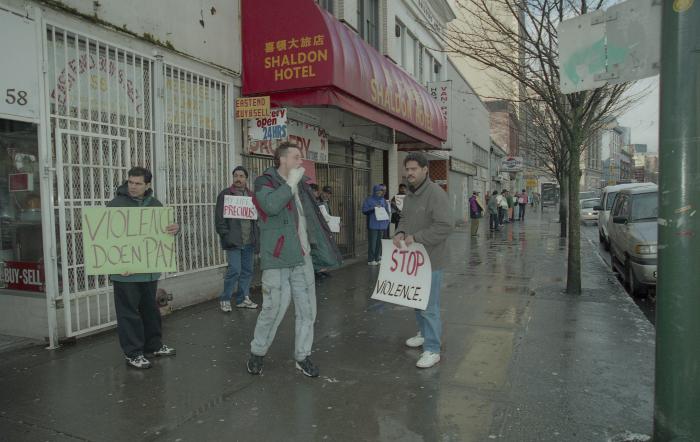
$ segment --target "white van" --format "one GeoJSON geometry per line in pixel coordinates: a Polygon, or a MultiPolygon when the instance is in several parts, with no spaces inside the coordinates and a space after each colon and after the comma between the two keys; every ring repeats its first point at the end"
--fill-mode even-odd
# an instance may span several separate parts
{"type": "Polygon", "coordinates": [[[603,189],[600,201],[600,206],[594,207],[598,212],[598,219],[599,241],[603,244],[605,249],[609,250],[610,245],[607,227],[610,211],[613,205],[618,192],[624,189],[628,189],[646,186],[657,186],[653,183],[629,183],[627,184],[623,184],[608,186],[603,189]]]}

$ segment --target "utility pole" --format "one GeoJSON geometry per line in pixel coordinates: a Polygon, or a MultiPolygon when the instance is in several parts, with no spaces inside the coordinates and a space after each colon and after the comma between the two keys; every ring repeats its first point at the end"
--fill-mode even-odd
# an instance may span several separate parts
{"type": "Polygon", "coordinates": [[[700,1],[688,0],[665,0],[663,4],[660,91],[661,100],[659,149],[660,161],[658,249],[659,262],[658,288],[656,312],[657,318],[654,435],[654,441],[700,441],[700,5],[700,1]]]}

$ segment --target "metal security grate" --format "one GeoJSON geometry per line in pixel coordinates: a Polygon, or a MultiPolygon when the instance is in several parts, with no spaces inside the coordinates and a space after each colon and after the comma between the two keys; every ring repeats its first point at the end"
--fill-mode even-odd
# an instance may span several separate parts
{"type": "Polygon", "coordinates": [[[176,219],[181,226],[181,234],[177,241],[179,272],[192,272],[225,264],[225,257],[218,244],[218,237],[214,228],[214,212],[218,193],[228,184],[230,157],[228,127],[227,84],[171,65],[166,65],[164,86],[165,108],[165,153],[168,160],[167,175],[167,185],[168,205],[175,207],[176,219]]]}
{"type": "Polygon", "coordinates": [[[63,299],[67,337],[100,329],[115,323],[111,288],[106,276],[89,276],[85,274],[83,260],[81,209],[86,206],[103,205],[113,198],[115,188],[126,179],[126,172],[133,165],[152,167],[154,136],[151,103],[153,61],[135,53],[48,24],[46,36],[48,67],[50,116],[53,136],[52,154],[56,167],[54,186],[54,217],[58,220],[56,233],[59,259],[59,291],[63,299]]]}

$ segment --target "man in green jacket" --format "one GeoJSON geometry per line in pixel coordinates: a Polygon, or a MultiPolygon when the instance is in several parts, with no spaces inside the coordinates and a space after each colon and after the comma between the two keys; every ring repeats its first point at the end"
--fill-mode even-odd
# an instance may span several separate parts
{"type": "Polygon", "coordinates": [[[406,175],[409,186],[409,191],[405,198],[401,218],[393,242],[396,247],[403,247],[402,242],[406,244],[419,243],[425,247],[430,259],[432,274],[430,296],[426,310],[416,310],[416,318],[419,330],[417,335],[407,340],[406,345],[412,348],[423,347],[423,352],[416,365],[419,368],[430,368],[440,361],[442,325],[440,315],[440,292],[444,268],[449,257],[447,240],[453,229],[451,212],[447,193],[428,177],[428,159],[421,153],[410,153],[404,160],[406,175]]]}
{"type": "MultiPolygon", "coordinates": [[[[174,355],[176,350],[162,343],[161,318],[159,309],[156,303],[156,293],[160,273],[141,273],[133,274],[126,273],[110,275],[114,290],[114,298],[117,321],[117,330],[121,347],[128,365],[135,368],[146,369],[151,367],[150,361],[144,355],[151,355],[157,357],[174,355]]],[[[106,207],[162,207],[161,203],[155,198],[151,187],[152,173],[143,167],[134,167],[128,171],[128,180],[117,189],[117,196],[106,207]]],[[[166,226],[166,233],[176,235],[180,228],[176,223],[166,226]]]]}
{"type": "Polygon", "coordinates": [[[270,168],[255,180],[254,200],[259,216],[258,222],[260,233],[260,255],[262,274],[263,305],[257,321],[251,346],[251,354],[247,362],[247,371],[254,376],[263,372],[263,359],[270,347],[291,300],[295,306],[296,325],[295,330],[295,352],[296,368],[308,377],[317,377],[320,371],[310,360],[316,314],[316,302],[314,268],[332,268],[341,265],[341,257],[328,227],[304,175],[301,153],[296,144],[284,142],[275,151],[276,168],[270,168]]]}

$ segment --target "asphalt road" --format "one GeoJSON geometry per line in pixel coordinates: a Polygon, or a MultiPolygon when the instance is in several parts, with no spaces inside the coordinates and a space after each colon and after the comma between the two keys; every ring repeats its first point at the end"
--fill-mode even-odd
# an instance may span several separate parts
{"type": "MultiPolygon", "coordinates": [[[[596,246],[597,253],[601,260],[605,262],[608,268],[610,263],[610,253],[604,249],[602,245],[599,243],[598,232],[598,226],[594,223],[582,224],[581,230],[582,234],[582,241],[587,241],[596,246]]],[[[655,303],[653,299],[649,297],[633,297],[634,302],[637,304],[649,321],[653,324],[655,324],[655,303]]],[[[621,279],[620,282],[622,284],[621,279]]]]}

